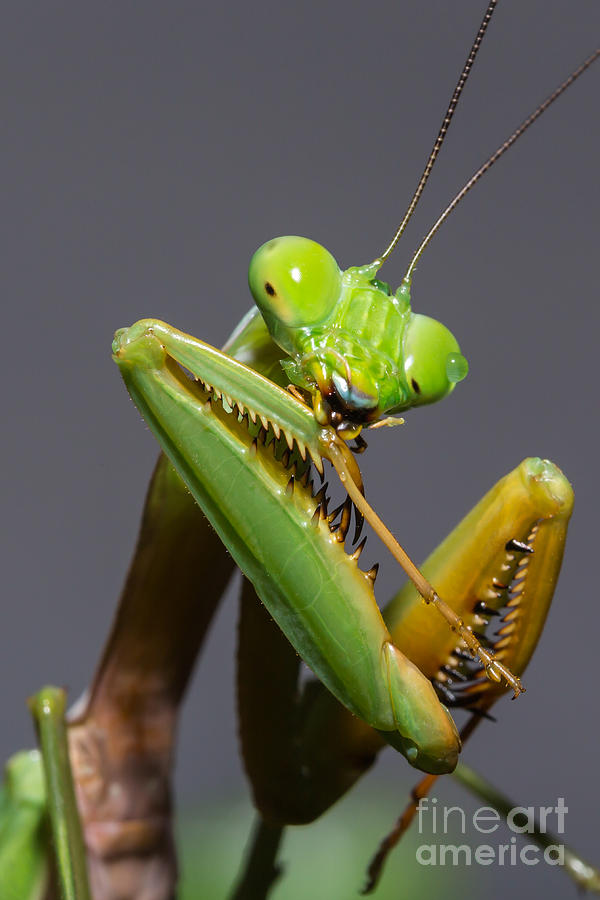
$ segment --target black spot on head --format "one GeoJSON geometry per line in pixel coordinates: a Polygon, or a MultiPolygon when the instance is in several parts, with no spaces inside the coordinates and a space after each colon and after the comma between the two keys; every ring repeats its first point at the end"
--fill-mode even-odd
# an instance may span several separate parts
{"type": "Polygon", "coordinates": [[[275,296],[276,292],[273,286],[270,282],[266,282],[265,285],[265,289],[268,295],[271,296],[275,296]]]}
{"type": "Polygon", "coordinates": [[[413,390],[416,394],[420,394],[421,392],[420,386],[417,381],[413,378],[411,380],[411,385],[413,390]]]}

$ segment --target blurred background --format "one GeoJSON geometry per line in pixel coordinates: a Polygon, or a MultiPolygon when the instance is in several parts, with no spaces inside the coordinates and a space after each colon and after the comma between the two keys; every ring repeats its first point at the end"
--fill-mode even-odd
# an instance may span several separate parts
{"type": "MultiPolygon", "coordinates": [[[[383,250],[410,199],[484,9],[482,0],[452,4],[431,0],[227,4],[23,2],[4,4],[0,59],[2,83],[2,289],[4,322],[2,479],[1,758],[34,741],[24,699],[47,680],[67,686],[73,700],[91,678],[133,548],[144,492],[156,455],[155,443],[128,398],[109,353],[113,330],[144,316],[158,316],[219,346],[250,304],[245,269],[256,246],[278,234],[305,234],[327,245],[343,267],[367,262],[383,250]]],[[[427,250],[413,282],[413,309],[441,318],[458,337],[472,371],[446,403],[409,414],[404,428],[374,434],[363,463],[370,499],[416,559],[423,558],[491,484],[529,454],[552,458],[570,478],[578,498],[559,587],[543,640],[526,676],[527,695],[497,706],[498,724],[483,725],[463,754],[522,805],[554,805],[561,795],[568,807],[565,839],[598,864],[598,711],[595,665],[600,614],[596,586],[598,478],[598,91],[600,68],[587,72],[468,197],[427,250]]],[[[501,3],[419,211],[382,276],[397,285],[422,234],[475,168],[595,46],[600,29],[600,9],[594,0],[501,3]]],[[[239,860],[251,813],[237,748],[233,679],[236,603],[232,593],[220,610],[183,712],[176,783],[193,860],[202,870],[203,897],[223,898],[239,860]]],[[[272,896],[347,898],[357,889],[374,846],[404,805],[415,773],[389,750],[366,779],[315,827],[290,833],[282,854],[291,876],[272,896]]],[[[562,898],[576,895],[563,874],[545,865],[425,870],[415,862],[415,838],[395,858],[380,896],[415,898],[473,889],[474,879],[489,900],[512,894],[562,898]]],[[[385,600],[397,583],[397,569],[372,539],[365,556],[382,562],[377,595],[385,600]]],[[[478,807],[447,779],[437,789],[438,802],[478,807]]]]}

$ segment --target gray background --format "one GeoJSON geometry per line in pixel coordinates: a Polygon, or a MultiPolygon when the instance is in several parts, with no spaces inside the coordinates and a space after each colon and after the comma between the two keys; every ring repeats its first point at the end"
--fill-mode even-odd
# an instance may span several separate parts
{"type": "MultiPolygon", "coordinates": [[[[388,240],[415,185],[481,14],[483,2],[310,2],[278,4],[255,0],[251,4],[145,3],[3,3],[0,61],[2,100],[2,313],[3,317],[2,566],[3,578],[0,757],[33,740],[23,698],[46,680],[67,685],[73,699],[91,675],[130,556],[145,487],[157,451],[127,397],[109,353],[112,331],[145,315],[159,316],[218,345],[250,304],[245,271],[254,248],[274,234],[304,233],[328,245],[343,267],[372,259],[388,240]]],[[[365,468],[370,497],[416,558],[425,554],[492,482],[528,454],[547,456],[558,462],[574,483],[577,501],[561,582],[544,638],[526,677],[527,696],[498,708],[501,724],[482,728],[464,753],[522,803],[551,804],[562,794],[568,805],[567,838],[598,863],[597,832],[597,535],[598,152],[598,68],[588,73],[474,191],[427,251],[413,284],[413,308],[438,316],[455,331],[472,366],[469,378],[445,404],[410,414],[406,428],[373,436],[365,468]]],[[[488,152],[595,46],[600,24],[597,1],[502,3],[415,222],[382,276],[397,284],[412,250],[433,218],[488,152]]],[[[232,675],[235,607],[230,598],[219,616],[189,698],[182,727],[177,785],[188,803],[244,790],[235,742],[232,675]]],[[[565,877],[540,866],[535,870],[486,869],[482,875],[489,900],[517,887],[550,897],[575,896],[565,877]]],[[[412,773],[389,751],[372,779],[386,778],[402,803],[412,773]]],[[[378,593],[385,598],[397,575],[389,564],[378,593]]],[[[371,556],[389,562],[372,541],[371,556]]]]}

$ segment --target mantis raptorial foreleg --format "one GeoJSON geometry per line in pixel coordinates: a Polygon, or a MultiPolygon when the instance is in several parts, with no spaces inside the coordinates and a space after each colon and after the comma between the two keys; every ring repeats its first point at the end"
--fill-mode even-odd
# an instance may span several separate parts
{"type": "MultiPolygon", "coordinates": [[[[382,744],[380,738],[352,716],[316,683],[309,683],[299,698],[297,680],[298,660],[286,653],[286,646],[272,623],[249,595],[242,605],[238,684],[242,745],[257,807],[268,822],[291,823],[312,821],[334,803],[372,764],[382,744]],[[258,644],[265,650],[258,668],[252,648],[258,644]],[[273,727],[279,722],[291,724],[292,729],[273,727]],[[277,681],[275,669],[283,675],[277,681]]],[[[518,674],[522,673],[532,655],[544,623],[560,567],[572,501],[571,487],[556,467],[539,460],[527,460],[489,492],[423,565],[430,578],[462,598],[461,612],[476,630],[486,632],[487,640],[518,674]]],[[[451,641],[442,627],[432,634],[430,620],[413,586],[408,584],[383,612],[394,639],[429,675],[448,704],[465,708],[473,714],[461,735],[465,740],[505,689],[486,680],[451,641]]],[[[412,805],[399,822],[400,833],[392,833],[370,869],[371,887],[378,876],[385,857],[412,819],[412,805]]],[[[596,889],[598,874],[579,858],[567,871],[593,874],[585,879],[587,889],[596,889]]],[[[431,788],[436,776],[428,776],[419,784],[420,793],[431,788]]],[[[492,795],[485,800],[493,805],[492,795]]]]}
{"type": "Polygon", "coordinates": [[[146,321],[116,335],[114,354],[131,394],[162,439],[164,447],[238,563],[260,589],[262,598],[292,643],[333,692],[361,717],[382,730],[414,765],[444,772],[454,767],[458,750],[456,728],[436,698],[429,681],[392,645],[372,595],[372,578],[357,568],[355,555],[347,555],[305,480],[296,477],[308,454],[320,470],[322,430],[309,409],[279,388],[211,348],[160,323],[146,321]],[[243,497],[249,491],[261,531],[250,528],[243,510],[243,497]],[[277,438],[280,429],[292,455],[269,449],[268,426],[277,438]],[[192,383],[183,373],[175,359],[204,383],[192,383]],[[256,418],[263,424],[254,437],[249,423],[256,418]]]}

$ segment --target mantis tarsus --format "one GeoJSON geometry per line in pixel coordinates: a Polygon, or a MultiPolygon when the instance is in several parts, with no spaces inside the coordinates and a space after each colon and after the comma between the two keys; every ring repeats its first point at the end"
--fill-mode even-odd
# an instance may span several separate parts
{"type": "MultiPolygon", "coordinates": [[[[415,425],[411,424],[411,430],[417,431],[417,425],[418,425],[420,429],[425,423],[426,416],[424,413],[423,416],[419,416],[419,421],[415,421],[414,424],[415,425]]],[[[511,463],[517,459],[519,454],[517,452],[516,454],[514,450],[512,450],[509,457],[507,458],[509,459],[511,463]]],[[[556,458],[560,461],[562,462],[562,458],[558,452],[551,451],[551,455],[556,458]]],[[[483,304],[488,302],[486,298],[482,297],[480,301],[480,309],[483,304]]],[[[444,305],[451,303],[454,300],[449,299],[444,301],[444,305]]],[[[519,402],[523,403],[523,390],[521,393],[521,397],[519,397],[519,402]]],[[[495,440],[499,440],[498,436],[498,432],[497,431],[494,435],[495,440]]],[[[175,319],[175,315],[173,315],[169,314],[169,318],[175,319]]],[[[548,452],[550,456],[550,451],[546,451],[545,445],[543,448],[543,452],[548,452]]],[[[121,312],[119,315],[121,319],[123,318],[123,314],[121,312]]],[[[573,370],[573,369],[569,367],[569,375],[573,370]]],[[[565,462],[565,468],[568,472],[568,467],[565,462]]],[[[405,440],[404,436],[402,435],[400,439],[405,440]]],[[[424,273],[427,267],[423,267],[423,271],[424,273]]],[[[400,436],[396,436],[396,440],[398,440],[400,436]]],[[[503,467],[505,470],[507,467],[505,464],[503,467]]],[[[572,304],[574,307],[575,303],[575,299],[572,304]]],[[[440,314],[440,317],[443,318],[443,314],[440,314]]],[[[506,429],[504,427],[503,432],[505,433],[506,429]]],[[[378,443],[383,444],[383,440],[378,443]]],[[[270,233],[267,229],[266,234],[270,233]]],[[[278,226],[279,230],[281,230],[279,224],[278,226]]],[[[273,231],[273,227],[269,230],[273,231]]],[[[452,412],[452,416],[456,415],[452,412]]],[[[195,330],[200,331],[200,328],[195,330]]],[[[140,311],[145,311],[142,309],[140,309],[140,311]]],[[[568,106],[568,101],[566,101],[566,102],[568,106]]],[[[486,189],[482,189],[483,192],[486,189]]],[[[439,425],[435,427],[439,428],[439,425]]],[[[471,352],[469,355],[472,356],[471,352]]],[[[300,230],[299,228],[295,230],[300,230]]],[[[397,465],[397,460],[396,462],[396,467],[397,465]]],[[[361,258],[360,256],[357,258],[361,258]]],[[[464,343],[464,339],[462,342],[464,343]]],[[[530,373],[526,373],[524,374],[528,374],[530,373]]],[[[501,466],[499,470],[502,468],[501,466]]],[[[507,363],[504,364],[507,365],[507,363]]],[[[521,379],[524,380],[524,378],[521,379]]],[[[460,267],[463,268],[465,267],[460,267]]],[[[389,440],[389,435],[388,438],[389,440]]],[[[458,440],[457,443],[458,445],[458,440]]],[[[537,442],[536,445],[537,447],[537,442]]]]}

